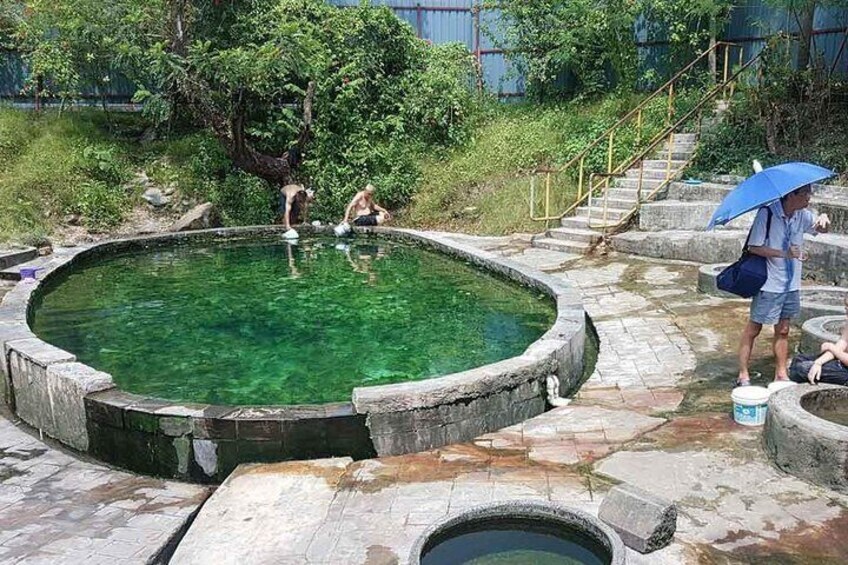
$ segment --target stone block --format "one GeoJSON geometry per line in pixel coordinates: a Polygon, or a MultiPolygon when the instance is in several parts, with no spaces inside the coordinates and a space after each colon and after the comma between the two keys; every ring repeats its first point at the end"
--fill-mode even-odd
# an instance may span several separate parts
{"type": "Polygon", "coordinates": [[[111,376],[79,363],[62,363],[51,365],[45,367],[33,364],[27,364],[16,357],[13,374],[16,397],[16,412],[26,422],[65,444],[81,451],[87,451],[89,444],[86,420],[86,411],[84,399],[87,394],[108,389],[114,386],[111,376]]]}
{"type": "Polygon", "coordinates": [[[113,388],[114,384],[111,375],[93,369],[81,363],[64,363],[48,366],[46,370],[47,384],[51,418],[49,425],[42,428],[47,434],[80,451],[88,451],[88,436],[86,426],[86,414],[84,399],[87,394],[113,388]]]}
{"type": "Polygon", "coordinates": [[[599,509],[599,518],[614,529],[618,533],[625,545],[641,553],[649,553],[667,546],[671,542],[676,528],[677,510],[673,503],[629,484],[622,484],[612,488],[602,502],[599,509]]]}
{"type": "Polygon", "coordinates": [[[30,330],[28,326],[25,322],[0,322],[0,355],[2,355],[2,360],[0,360],[0,403],[12,404],[12,396],[11,380],[9,375],[8,356],[6,348],[6,344],[13,341],[21,339],[32,339],[36,337],[30,330]]]}

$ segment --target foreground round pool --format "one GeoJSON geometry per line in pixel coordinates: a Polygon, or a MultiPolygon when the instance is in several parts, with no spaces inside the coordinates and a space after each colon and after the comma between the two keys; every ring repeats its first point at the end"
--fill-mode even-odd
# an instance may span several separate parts
{"type": "Polygon", "coordinates": [[[609,563],[608,552],[598,542],[577,530],[565,530],[560,527],[526,520],[505,518],[478,522],[450,532],[450,537],[441,541],[436,540],[433,547],[427,551],[421,560],[421,565],[605,565],[609,563]]]}
{"type": "Polygon", "coordinates": [[[121,390],[174,401],[233,405],[314,404],[349,400],[354,387],[425,379],[476,367],[519,355],[551,326],[557,314],[552,299],[451,258],[405,242],[361,237],[344,242],[317,237],[290,244],[281,240],[196,242],[151,250],[114,253],[83,262],[51,279],[36,301],[31,317],[32,328],[41,339],[75,354],[81,362],[111,374],[121,390]]]}
{"type": "Polygon", "coordinates": [[[434,525],[417,540],[412,549],[410,559],[411,565],[619,565],[624,563],[624,547],[618,535],[610,528],[595,518],[583,512],[543,501],[524,501],[519,500],[489,504],[469,509],[434,525]]]}

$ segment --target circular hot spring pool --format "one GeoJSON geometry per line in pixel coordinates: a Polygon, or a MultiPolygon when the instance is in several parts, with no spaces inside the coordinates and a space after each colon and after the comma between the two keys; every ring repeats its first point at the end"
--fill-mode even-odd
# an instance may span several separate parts
{"type": "Polygon", "coordinates": [[[240,463],[345,456],[360,458],[416,452],[463,441],[525,420],[546,411],[552,373],[559,377],[561,395],[575,390],[583,378],[586,322],[579,296],[567,283],[438,234],[386,229],[365,230],[344,241],[307,229],[299,242],[285,241],[277,228],[240,228],[129,239],[60,251],[37,283],[21,283],[4,298],[0,316],[18,334],[5,339],[7,380],[0,381],[0,397],[11,397],[18,417],[67,445],[133,471],[202,482],[220,482],[240,463]]]}
{"type": "Polygon", "coordinates": [[[79,361],[112,375],[119,389],[172,401],[237,405],[269,405],[316,404],[350,400],[353,388],[425,379],[465,370],[518,355],[550,328],[557,314],[552,299],[436,252],[403,242],[380,239],[333,240],[316,237],[292,243],[279,240],[190,244],[155,250],[117,253],[86,261],[53,279],[34,307],[30,325],[40,338],[76,355],[79,361]]]}
{"type": "Polygon", "coordinates": [[[473,508],[431,528],[413,547],[410,562],[415,565],[615,565],[624,563],[625,551],[621,540],[612,529],[586,513],[552,504],[532,501],[514,501],[473,508]]]}

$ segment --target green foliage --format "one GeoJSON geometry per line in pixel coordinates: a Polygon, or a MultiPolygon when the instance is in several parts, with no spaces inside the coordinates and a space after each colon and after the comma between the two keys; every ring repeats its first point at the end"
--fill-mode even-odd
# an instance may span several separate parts
{"type": "Polygon", "coordinates": [[[591,94],[607,90],[615,83],[630,85],[634,77],[637,61],[633,27],[639,12],[638,4],[629,0],[537,0],[530,2],[523,0],[505,0],[497,2],[508,22],[504,31],[504,47],[509,47],[509,57],[526,74],[531,93],[542,99],[557,97],[563,94],[563,80],[571,72],[577,80],[579,92],[591,94]]]}
{"type": "Polygon", "coordinates": [[[118,222],[130,201],[121,184],[129,176],[130,168],[125,146],[108,131],[102,114],[93,112],[62,116],[52,113],[38,115],[10,110],[0,110],[0,184],[0,240],[31,233],[47,233],[63,213],[82,213],[84,222],[92,228],[100,229],[118,222]]]}
{"type": "Polygon", "coordinates": [[[213,183],[209,198],[217,207],[220,211],[225,225],[260,225],[272,223],[274,219],[277,202],[276,192],[264,181],[241,171],[234,171],[226,176],[223,181],[213,183]]]}
{"type": "MultiPolygon", "coordinates": [[[[642,100],[639,96],[623,93],[608,96],[596,102],[577,101],[555,104],[523,104],[491,107],[468,145],[426,159],[422,168],[421,184],[400,221],[412,226],[454,230],[486,234],[502,234],[520,231],[538,232],[542,225],[527,218],[531,171],[540,166],[561,167],[642,100]]],[[[576,168],[555,179],[552,208],[561,211],[574,200],[577,190],[576,168]]],[[[658,99],[644,112],[642,142],[665,124],[667,109],[664,100],[658,99]]],[[[631,154],[636,146],[635,131],[629,131],[614,139],[614,152],[618,162],[631,154]]],[[[587,159],[588,170],[605,170],[607,145],[603,142],[587,159]]],[[[683,95],[676,110],[681,115],[692,103],[692,97],[683,95]]]]}
{"type": "MultiPolygon", "coordinates": [[[[312,131],[298,177],[318,190],[317,214],[328,219],[339,216],[347,199],[368,181],[378,185],[382,201],[394,207],[407,201],[420,174],[415,164],[419,154],[466,141],[478,102],[472,90],[473,60],[463,47],[456,45],[428,46],[388,8],[363,5],[341,10],[321,0],[247,0],[240,2],[175,2],[167,0],[62,0],[25,0],[26,16],[15,34],[34,76],[41,74],[50,93],[65,97],[77,95],[86,82],[104,86],[116,76],[128,77],[137,87],[135,100],[145,102],[144,116],[157,126],[189,114],[205,125],[239,166],[249,169],[253,160],[234,158],[243,147],[233,132],[244,123],[245,142],[263,154],[278,157],[294,146],[302,129],[301,105],[309,82],[317,84],[312,131]]],[[[220,195],[222,202],[233,203],[232,190],[207,184],[224,181],[232,168],[215,154],[212,170],[190,176],[198,194],[220,195]]],[[[255,216],[234,210],[230,218],[260,218],[268,211],[257,211],[255,216]]],[[[211,155],[209,147],[202,143],[198,164],[211,155]]],[[[263,200],[245,196],[254,204],[263,200]]]]}
{"type": "Polygon", "coordinates": [[[848,143],[848,108],[844,103],[848,88],[843,84],[831,82],[827,74],[820,69],[814,68],[798,71],[792,69],[792,63],[782,40],[774,38],[762,55],[757,83],[743,88],[737,93],[722,123],[703,135],[693,166],[693,174],[732,172],[749,175],[752,159],[759,159],[765,166],[793,160],[810,161],[833,169],[845,175],[848,170],[848,154],[844,150],[848,143]]]}
{"type": "Polygon", "coordinates": [[[126,192],[122,187],[101,180],[89,179],[81,182],[76,186],[73,202],[67,211],[82,214],[89,228],[96,230],[102,230],[117,225],[123,219],[124,213],[130,208],[130,200],[126,192]]]}
{"type": "Polygon", "coordinates": [[[733,2],[728,0],[641,0],[642,13],[648,25],[648,40],[657,39],[669,41],[669,52],[666,58],[666,66],[670,69],[679,68],[698,56],[708,45],[709,40],[716,40],[729,18],[733,2]]]}

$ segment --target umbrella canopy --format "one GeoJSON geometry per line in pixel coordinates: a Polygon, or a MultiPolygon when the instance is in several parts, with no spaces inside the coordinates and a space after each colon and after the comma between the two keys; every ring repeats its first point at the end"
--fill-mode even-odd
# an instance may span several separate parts
{"type": "Polygon", "coordinates": [[[821,181],[835,175],[831,170],[811,164],[802,162],[792,162],[767,168],[753,175],[741,183],[725,197],[708,224],[707,229],[711,229],[717,225],[723,225],[737,217],[772,202],[797,189],[806,185],[821,181]]]}

